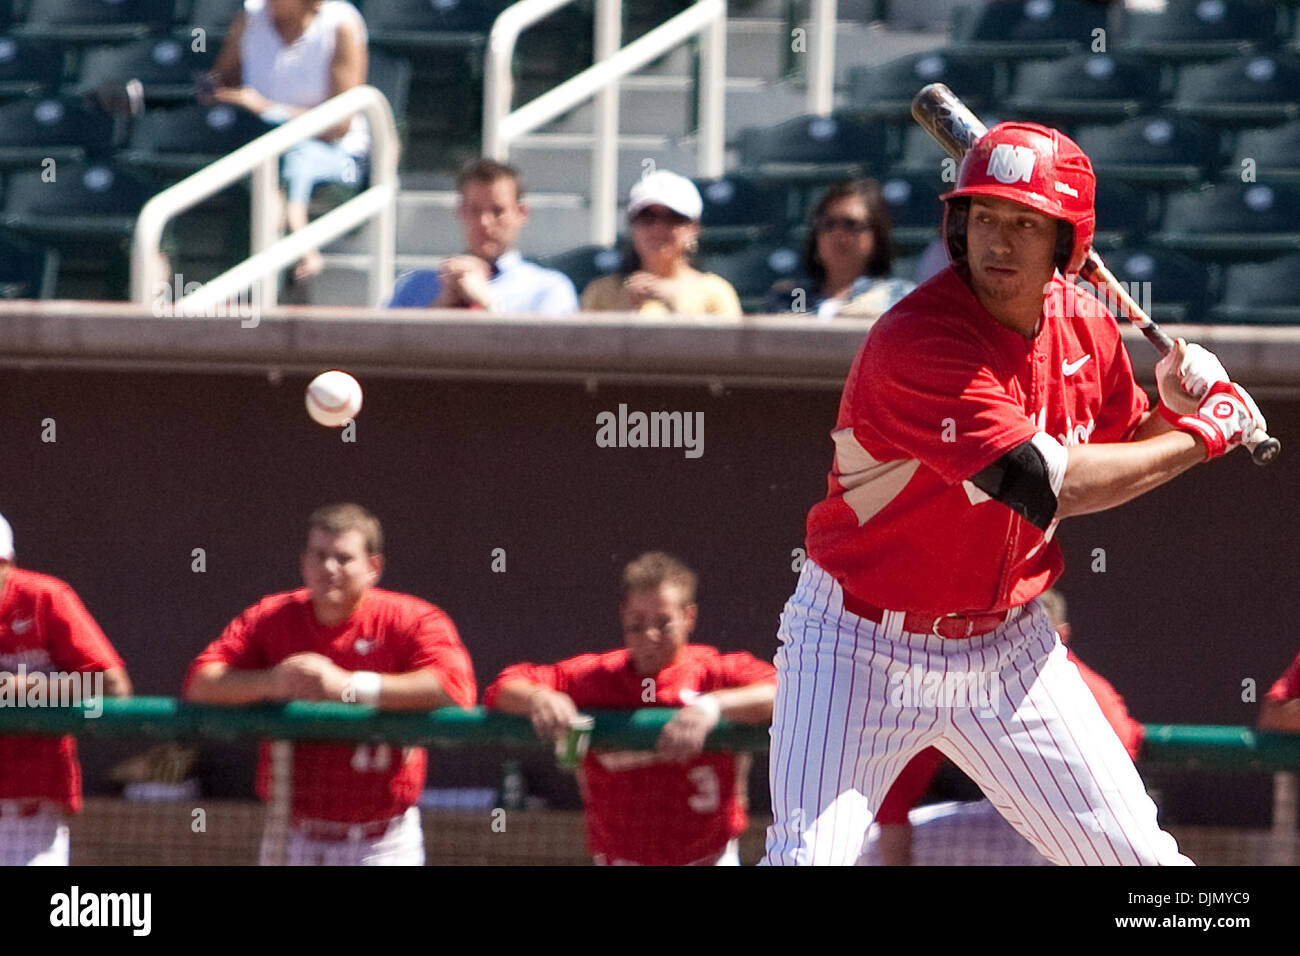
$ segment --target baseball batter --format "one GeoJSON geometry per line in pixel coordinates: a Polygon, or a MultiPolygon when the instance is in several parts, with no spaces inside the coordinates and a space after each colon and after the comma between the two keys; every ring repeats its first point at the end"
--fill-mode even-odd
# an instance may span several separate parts
{"type": "Polygon", "coordinates": [[[1058,131],[1027,123],[1002,123],[980,138],[962,161],[956,188],[945,195],[944,234],[951,265],[903,299],[872,328],[849,373],[832,437],[836,453],[825,499],[808,514],[806,562],[782,616],[770,775],[774,819],[767,836],[767,865],[852,864],[889,785],[914,755],[934,745],[974,780],[1008,821],[1047,858],[1056,864],[1187,864],[1165,831],[1131,761],[1067,656],[1037,598],[1064,569],[1053,535],[1060,519],[1119,506],[1236,446],[1264,420],[1253,402],[1209,352],[1182,342],[1156,367],[1162,407],[1154,414],[1135,379],[1114,318],[1091,294],[1075,291],[1063,276],[1078,272],[1095,232],[1095,173],[1079,146],[1058,131]]]}
{"type": "Polygon", "coordinates": [[[655,751],[590,750],[579,768],[590,848],[597,863],[651,865],[739,865],[737,838],[745,830],[748,759],[728,752],[701,752],[705,739],[722,716],[733,722],[766,723],[771,716],[775,672],[771,665],[743,652],[723,654],[715,648],[688,643],[697,619],[695,574],[683,564],[662,552],[649,552],[630,563],[624,572],[620,610],[625,647],[607,653],[582,655],[548,666],[520,664],[506,668],[485,692],[486,706],[529,717],[544,741],[565,733],[580,709],[636,709],[649,706],[680,708],[662,731],[655,751]]]}
{"type": "MultiPolygon", "coordinates": [[[[381,528],[377,519],[359,505],[343,504],[321,508],[312,514],[300,568],[305,588],[269,596],[244,611],[194,661],[186,677],[183,695],[194,702],[237,705],[290,699],[373,704],[384,710],[424,710],[452,706],[471,707],[477,695],[471,662],[451,620],[438,608],[416,597],[375,588],[383,568],[381,528]]],[[[416,802],[426,779],[426,751],[380,744],[298,744],[293,751],[291,830],[287,847],[289,865],[423,865],[425,848],[416,802]]],[[[271,774],[268,748],[263,747],[258,776],[259,795],[267,799],[271,774]]],[[[263,862],[268,862],[269,832],[263,843],[263,862]]]]}
{"type": "MultiPolygon", "coordinates": [[[[0,679],[30,700],[33,685],[49,681],[49,675],[102,674],[102,693],[107,696],[128,696],[132,689],[123,662],[72,588],[56,578],[16,567],[11,525],[0,515],[0,679]]],[[[68,865],[70,848],[65,815],[80,812],[82,804],[80,767],[74,737],[0,736],[0,865],[68,865]]]]}

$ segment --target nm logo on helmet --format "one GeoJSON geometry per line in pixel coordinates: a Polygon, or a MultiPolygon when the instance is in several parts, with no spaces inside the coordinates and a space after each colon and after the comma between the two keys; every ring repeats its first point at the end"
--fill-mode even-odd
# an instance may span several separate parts
{"type": "Polygon", "coordinates": [[[989,157],[986,174],[1005,184],[1011,184],[1018,180],[1029,182],[1032,176],[1036,155],[1031,148],[1023,146],[1014,146],[1005,143],[996,145],[989,157]]]}

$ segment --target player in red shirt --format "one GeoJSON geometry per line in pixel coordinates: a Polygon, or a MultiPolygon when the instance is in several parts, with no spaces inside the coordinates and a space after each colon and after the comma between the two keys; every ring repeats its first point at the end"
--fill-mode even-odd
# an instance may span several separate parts
{"type": "Polygon", "coordinates": [[[1269,690],[1262,701],[1258,725],[1261,730],[1300,732],[1300,655],[1298,655],[1269,690]]]}
{"type": "Polygon", "coordinates": [[[745,652],[723,654],[714,648],[688,643],[697,622],[696,575],[679,561],[660,552],[647,552],[624,569],[620,609],[625,647],[611,652],[578,656],[550,666],[519,664],[506,668],[484,693],[487,707],[530,717],[541,739],[551,741],[565,735],[580,709],[680,708],[660,734],[655,752],[589,750],[579,770],[590,849],[597,863],[659,865],[739,865],[737,837],[745,830],[748,758],[727,752],[701,752],[707,735],[722,718],[739,723],[767,723],[775,690],[773,667],[745,652]]]}
{"type": "MultiPolygon", "coordinates": [[[[907,865],[911,863],[913,830],[908,814],[920,802],[945,759],[940,751],[930,746],[910,761],[890,788],[874,818],[880,829],[873,833],[878,841],[880,862],[886,865],[907,865]]],[[[1078,659],[1069,646],[1071,627],[1067,620],[1065,599],[1057,590],[1051,589],[1039,597],[1050,621],[1062,643],[1067,646],[1067,659],[1073,663],[1131,759],[1136,760],[1144,738],[1144,727],[1129,715],[1123,699],[1109,682],[1078,659]]],[[[977,851],[986,850],[977,862],[984,864],[996,862],[1016,865],[1028,861],[1022,847],[1035,857],[1038,853],[1022,840],[1011,854],[998,854],[999,840],[988,836],[989,830],[1004,830],[1009,826],[984,799],[979,813],[965,815],[956,834],[945,833],[945,838],[960,840],[977,851]]],[[[873,839],[868,837],[867,854],[871,855],[873,839]]]]}
{"type": "MultiPolygon", "coordinates": [[[[272,700],[338,701],[375,705],[383,710],[422,710],[475,704],[476,688],[470,660],[451,620],[440,609],[418,598],[375,588],[383,568],[382,533],[378,520],[359,505],[343,504],[323,507],[312,514],[301,562],[303,589],[268,596],[239,615],[193,662],[185,679],[184,698],[199,703],[243,705],[272,700]]],[[[426,777],[426,754],[422,748],[398,748],[383,744],[300,744],[294,747],[288,862],[307,865],[423,865],[425,852],[416,802],[426,777]]],[[[264,744],[258,773],[258,793],[267,800],[270,777],[269,750],[264,744]]],[[[263,845],[263,862],[268,862],[273,835],[268,828],[263,845]]]]}
{"type": "Polygon", "coordinates": [[[1061,132],[1029,123],[1002,123],[987,132],[963,158],[956,189],[945,195],[944,236],[952,264],[904,298],[873,326],[848,375],[834,432],[835,456],[826,498],[808,514],[807,561],[782,617],[770,773],[774,814],[764,862],[775,864],[852,863],[890,783],[914,754],[933,744],[977,782],[1004,816],[1050,860],[1059,863],[1189,863],[1158,825],[1154,805],[1035,599],[1062,571],[1061,551],[1052,538],[1060,519],[1116,507],[1227,451],[1266,424],[1252,401],[1209,352],[1181,341],[1156,367],[1163,413],[1149,413],[1112,315],[1096,297],[1066,281],[1084,262],[1095,229],[1095,177],[1086,155],[1061,132]]]}
{"type": "MultiPolygon", "coordinates": [[[[11,526],[0,515],[0,706],[16,706],[21,694],[24,707],[90,701],[86,717],[99,715],[93,701],[104,696],[129,696],[132,687],[121,659],[72,588],[56,578],[16,567],[11,526]]],[[[82,805],[80,768],[74,737],[0,736],[0,865],[69,865],[69,836],[64,815],[79,813],[82,805]]]]}

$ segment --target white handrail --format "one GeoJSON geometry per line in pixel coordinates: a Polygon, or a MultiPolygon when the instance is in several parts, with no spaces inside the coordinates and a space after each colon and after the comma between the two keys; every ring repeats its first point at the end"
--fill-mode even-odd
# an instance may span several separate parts
{"type": "MultiPolygon", "coordinates": [[[[508,113],[512,87],[509,73],[514,42],[523,26],[562,6],[561,0],[523,0],[500,15],[490,38],[485,73],[484,126],[484,155],[506,161],[513,141],[614,85],[623,76],[633,72],[697,34],[702,34],[699,87],[699,149],[696,174],[705,177],[722,176],[724,165],[725,0],[701,0],[612,55],[600,57],[609,41],[609,24],[620,19],[621,0],[598,0],[597,63],[520,108],[508,113]]],[[[597,111],[597,135],[593,137],[594,164],[591,241],[607,245],[615,239],[617,136],[599,134],[618,110],[617,98],[606,96],[597,111]]]]}
{"type": "Polygon", "coordinates": [[[372,86],[360,86],[343,92],[256,139],[152,197],[139,213],[132,244],[131,297],[135,303],[149,306],[169,277],[159,276],[157,254],[167,221],[244,177],[252,175],[252,256],[185,297],[182,289],[170,290],[176,314],[197,315],[224,303],[256,283],[260,295],[256,300],[260,306],[275,305],[277,272],[302,257],[307,250],[319,248],[369,219],[370,270],[368,280],[368,303],[378,306],[387,298],[394,276],[398,142],[392,109],[383,94],[372,86]],[[359,113],[368,117],[371,136],[370,187],[300,230],[278,239],[278,156],[300,143],[359,113]]]}
{"type": "Polygon", "coordinates": [[[811,19],[808,42],[809,69],[807,78],[807,113],[826,117],[833,111],[834,93],[835,40],[837,15],[837,0],[812,0],[811,19]]]}

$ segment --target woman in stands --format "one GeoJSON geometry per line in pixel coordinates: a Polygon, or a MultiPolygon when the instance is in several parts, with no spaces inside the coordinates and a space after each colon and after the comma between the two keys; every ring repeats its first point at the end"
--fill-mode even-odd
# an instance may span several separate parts
{"type": "MultiPolygon", "coordinates": [[[[210,100],[246,108],[271,123],[283,123],[338,94],[365,83],[367,75],[367,32],[359,11],[345,0],[244,0],[244,10],[233,20],[210,77],[210,100]]],[[[356,115],[287,151],[282,158],[281,175],[286,184],[285,217],[290,230],[302,229],[308,222],[308,205],[313,188],[320,182],[359,183],[369,147],[369,128],[363,116],[356,115]]],[[[313,248],[295,266],[295,279],[306,279],[320,271],[323,257],[313,248]]]]}
{"type": "Polygon", "coordinates": [[[719,275],[697,271],[691,264],[691,256],[697,248],[702,199],[692,181],[663,169],[642,177],[630,191],[628,213],[633,242],[622,271],[592,280],[581,294],[582,311],[632,311],[647,315],[704,315],[741,316],[742,309],[734,287],[719,275]]]}
{"type": "Polygon", "coordinates": [[[808,312],[827,319],[835,316],[878,317],[915,287],[910,281],[891,277],[892,253],[889,215],[878,184],[872,179],[842,180],[831,185],[812,211],[803,251],[803,276],[774,284],[766,306],[768,312],[808,312]]]}

